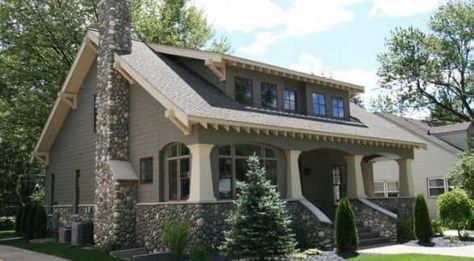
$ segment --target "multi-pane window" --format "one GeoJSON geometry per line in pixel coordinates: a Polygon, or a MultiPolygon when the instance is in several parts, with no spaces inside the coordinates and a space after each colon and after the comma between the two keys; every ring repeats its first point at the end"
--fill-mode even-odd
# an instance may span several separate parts
{"type": "Polygon", "coordinates": [[[429,197],[436,197],[452,189],[449,185],[448,179],[446,178],[428,178],[427,180],[428,194],[429,197]]]}
{"type": "Polygon", "coordinates": [[[237,78],[236,76],[235,81],[235,98],[237,102],[248,105],[252,105],[253,103],[253,89],[252,80],[243,78],[237,78]]]}
{"type": "Polygon", "coordinates": [[[317,93],[313,93],[312,95],[313,113],[317,115],[324,116],[326,115],[325,101],[325,97],[323,94],[317,93]]]}
{"type": "Polygon", "coordinates": [[[165,154],[165,159],[167,164],[168,186],[168,199],[172,201],[177,201],[186,200],[189,198],[190,188],[190,153],[188,148],[183,144],[172,144],[166,149],[165,154]]]}
{"type": "Polygon", "coordinates": [[[332,102],[332,106],[333,116],[339,118],[343,118],[344,116],[344,99],[340,97],[333,97],[332,102]]]}
{"type": "Polygon", "coordinates": [[[388,181],[382,180],[384,181],[375,181],[374,184],[374,196],[379,197],[397,197],[399,194],[399,185],[398,181],[388,181]]]}
{"type": "Polygon", "coordinates": [[[248,169],[247,164],[248,156],[255,154],[260,157],[262,166],[264,166],[266,170],[266,176],[275,186],[277,183],[277,160],[276,151],[273,149],[265,146],[250,144],[239,144],[235,145],[228,145],[220,147],[218,151],[219,157],[219,199],[234,199],[239,192],[242,184],[246,179],[246,173],[248,169]]]}
{"type": "Polygon", "coordinates": [[[276,109],[277,107],[277,87],[275,84],[263,82],[261,84],[261,102],[262,106],[267,108],[276,109]]]}
{"type": "Polygon", "coordinates": [[[151,157],[147,157],[145,158],[141,158],[140,161],[140,168],[139,166],[140,172],[140,181],[142,184],[147,183],[152,183],[153,181],[153,158],[151,157]]]}
{"type": "Polygon", "coordinates": [[[99,100],[97,95],[96,93],[93,97],[93,129],[94,134],[96,132],[97,124],[97,117],[99,105],[99,100]]]}
{"type": "Polygon", "coordinates": [[[75,172],[74,186],[74,190],[73,207],[73,213],[76,214],[78,213],[78,209],[80,194],[80,187],[79,183],[80,175],[80,171],[78,168],[75,172]]]}
{"type": "Polygon", "coordinates": [[[284,102],[284,109],[288,111],[296,111],[296,91],[287,89],[285,89],[283,94],[284,102]]]}
{"type": "Polygon", "coordinates": [[[346,167],[344,166],[333,166],[332,169],[332,178],[333,192],[333,196],[334,204],[337,204],[340,199],[345,196],[345,190],[344,186],[345,186],[346,171],[346,167]]]}

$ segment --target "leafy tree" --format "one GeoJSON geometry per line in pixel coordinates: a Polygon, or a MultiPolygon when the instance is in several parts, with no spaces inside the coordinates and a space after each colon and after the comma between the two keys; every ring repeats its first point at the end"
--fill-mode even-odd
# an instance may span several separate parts
{"type": "Polygon", "coordinates": [[[379,94],[377,97],[370,99],[370,105],[369,110],[373,112],[381,113],[386,114],[395,114],[401,110],[395,105],[395,101],[393,99],[386,95],[379,94]]]}
{"type": "Polygon", "coordinates": [[[429,216],[428,208],[424,196],[420,193],[416,198],[414,209],[414,229],[415,235],[419,243],[427,244],[430,243],[433,236],[434,235],[432,227],[431,220],[429,216]]]}
{"type": "Polygon", "coordinates": [[[228,220],[231,226],[230,230],[225,232],[225,239],[221,247],[222,251],[231,258],[258,258],[262,260],[266,258],[276,257],[289,254],[293,252],[296,244],[290,226],[291,221],[284,201],[281,200],[275,186],[270,181],[265,178],[265,169],[260,167],[259,159],[256,155],[248,157],[248,170],[246,174],[247,181],[241,186],[241,192],[236,202],[236,211],[228,220]]]}
{"type": "Polygon", "coordinates": [[[474,192],[474,152],[473,151],[461,154],[458,160],[452,167],[450,170],[450,175],[452,179],[452,183],[463,188],[470,193],[474,192]]]}
{"type": "Polygon", "coordinates": [[[391,34],[386,43],[387,51],[379,55],[380,66],[378,72],[382,86],[398,96],[397,104],[403,108],[426,109],[432,111],[431,120],[448,122],[469,121],[474,120],[474,104],[473,51],[472,44],[474,40],[474,1],[451,1],[440,7],[430,20],[428,24],[429,32],[425,32],[413,27],[395,29],[391,34]]]}
{"type": "Polygon", "coordinates": [[[461,230],[466,229],[469,225],[470,221],[472,217],[472,203],[467,194],[464,190],[457,188],[449,192],[444,193],[439,197],[437,202],[438,206],[440,219],[443,224],[447,227],[457,229],[459,238],[462,238],[461,230]]]}
{"type": "Polygon", "coordinates": [[[348,253],[352,254],[355,253],[358,247],[358,238],[356,225],[355,216],[353,212],[349,200],[346,198],[344,198],[339,201],[336,211],[335,232],[336,250],[340,253],[348,253]]]}

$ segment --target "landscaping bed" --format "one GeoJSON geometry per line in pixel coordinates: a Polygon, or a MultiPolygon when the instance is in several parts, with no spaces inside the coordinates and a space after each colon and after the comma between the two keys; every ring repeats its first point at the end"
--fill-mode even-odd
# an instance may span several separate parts
{"type": "MultiPolygon", "coordinates": [[[[456,247],[474,245],[474,241],[466,241],[460,240],[456,237],[434,237],[436,238],[432,238],[432,245],[428,245],[428,246],[435,247],[456,247]]],[[[412,240],[408,242],[403,245],[412,246],[427,246],[425,245],[420,245],[417,240],[412,240]]]]}

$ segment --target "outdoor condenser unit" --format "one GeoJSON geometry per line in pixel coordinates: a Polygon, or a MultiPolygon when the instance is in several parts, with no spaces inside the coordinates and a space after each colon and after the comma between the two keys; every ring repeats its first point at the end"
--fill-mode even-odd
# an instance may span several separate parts
{"type": "Polygon", "coordinates": [[[69,244],[71,241],[71,227],[59,227],[58,234],[59,232],[59,243],[62,244],[69,244]]]}
{"type": "Polygon", "coordinates": [[[93,223],[91,222],[73,222],[72,224],[71,241],[71,245],[74,246],[81,246],[83,245],[92,244],[93,240],[93,223]]]}

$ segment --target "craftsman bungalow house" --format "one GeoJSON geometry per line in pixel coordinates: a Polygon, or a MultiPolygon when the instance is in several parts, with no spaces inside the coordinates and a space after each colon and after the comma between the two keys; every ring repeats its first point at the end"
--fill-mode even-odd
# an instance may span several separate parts
{"type": "Polygon", "coordinates": [[[246,158],[255,152],[260,156],[268,177],[288,204],[294,219],[309,227],[308,234],[314,244],[326,247],[331,245],[331,226],[337,201],[342,197],[351,197],[358,218],[368,229],[361,239],[372,236],[392,239],[396,236],[395,225],[397,215],[367,200],[367,195],[373,195],[373,163],[381,160],[394,161],[398,166],[400,194],[407,197],[414,196],[411,166],[415,150],[425,147],[423,140],[384,118],[370,113],[350,102],[351,97],[364,91],[362,86],[290,70],[225,54],[179,48],[131,40],[127,16],[127,3],[110,8],[115,1],[101,1],[102,14],[99,32],[88,31],[34,151],[34,157],[47,165],[47,205],[52,213],[58,213],[61,225],[68,225],[73,220],[94,220],[94,239],[99,246],[113,239],[126,246],[140,244],[154,250],[162,248],[160,232],[168,220],[182,218],[189,220],[193,233],[209,243],[218,244],[226,225],[225,219],[233,209],[232,201],[238,193],[240,182],[245,180],[246,158]]]}

